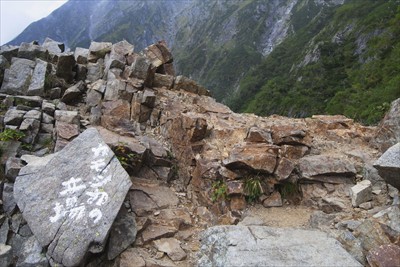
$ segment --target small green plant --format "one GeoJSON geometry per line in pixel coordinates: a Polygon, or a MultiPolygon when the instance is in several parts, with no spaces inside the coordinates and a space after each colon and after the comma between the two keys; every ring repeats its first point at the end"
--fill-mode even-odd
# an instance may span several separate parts
{"type": "Polygon", "coordinates": [[[20,146],[25,150],[28,151],[33,151],[33,144],[31,144],[24,143],[20,146]]]}
{"type": "Polygon", "coordinates": [[[227,199],[227,186],[225,182],[221,180],[216,180],[218,181],[213,182],[212,187],[212,191],[211,200],[214,202],[220,200],[221,200],[227,199]]]}
{"type": "Polygon", "coordinates": [[[301,192],[297,183],[287,182],[286,183],[280,184],[278,186],[278,190],[280,193],[282,197],[282,199],[285,199],[294,204],[298,204],[301,199],[301,192]]]}
{"type": "Polygon", "coordinates": [[[2,132],[0,134],[0,141],[17,141],[25,137],[25,134],[18,130],[11,129],[7,128],[2,132]]]}
{"type": "Polygon", "coordinates": [[[132,152],[129,151],[124,145],[125,144],[118,144],[114,149],[116,156],[120,162],[121,164],[125,169],[130,167],[134,162],[140,162],[140,157],[132,152]]]}
{"type": "Polygon", "coordinates": [[[256,175],[257,176],[251,176],[246,179],[244,183],[244,188],[246,196],[246,200],[249,202],[253,202],[259,198],[264,192],[261,182],[261,180],[260,176],[256,175]]]}

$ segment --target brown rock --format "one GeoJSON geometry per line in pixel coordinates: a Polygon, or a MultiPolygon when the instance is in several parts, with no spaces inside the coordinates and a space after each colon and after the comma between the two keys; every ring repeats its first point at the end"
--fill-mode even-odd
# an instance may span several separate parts
{"type": "Polygon", "coordinates": [[[392,244],[385,244],[380,246],[369,251],[367,256],[367,260],[371,267],[385,267],[400,266],[400,247],[396,245],[392,244]]]}
{"type": "Polygon", "coordinates": [[[277,158],[279,147],[272,145],[261,143],[250,143],[248,144],[242,144],[234,147],[231,151],[228,159],[225,159],[223,162],[226,167],[231,170],[246,169],[254,171],[258,171],[270,174],[274,172],[277,161],[277,158]]]}
{"type": "Polygon", "coordinates": [[[168,75],[164,74],[155,73],[153,85],[155,87],[165,87],[168,89],[170,89],[172,86],[174,81],[174,77],[172,75],[168,75]]]}
{"type": "Polygon", "coordinates": [[[294,159],[294,160],[302,158],[308,151],[310,149],[306,146],[298,146],[286,145],[282,145],[281,148],[280,153],[281,157],[284,157],[290,159],[294,159]]]}
{"type": "Polygon", "coordinates": [[[272,126],[272,137],[275,144],[282,145],[286,144],[287,145],[302,145],[310,147],[312,139],[308,133],[306,124],[301,122],[296,123],[288,124],[278,124],[272,126]]]}
{"type": "Polygon", "coordinates": [[[145,229],[142,234],[144,244],[145,243],[147,243],[157,239],[171,237],[175,236],[174,235],[178,230],[174,227],[170,226],[154,225],[152,224],[145,229]]]}
{"type": "Polygon", "coordinates": [[[247,205],[247,203],[245,197],[242,195],[235,195],[230,197],[230,209],[233,211],[240,211],[245,209],[247,205]]]}
{"type": "Polygon", "coordinates": [[[59,121],[57,121],[56,124],[56,132],[57,136],[69,141],[73,138],[79,135],[79,126],[75,124],[70,124],[65,122],[59,121]]]}
{"type": "Polygon", "coordinates": [[[277,169],[275,171],[275,176],[281,181],[287,179],[294,169],[295,167],[295,163],[292,161],[286,158],[281,158],[278,163],[277,169]]]}
{"type": "Polygon", "coordinates": [[[154,241],[155,246],[159,251],[167,253],[168,256],[171,260],[176,261],[180,261],[186,258],[186,254],[184,250],[181,248],[180,243],[177,239],[173,238],[162,238],[162,239],[154,241]]]}
{"type": "Polygon", "coordinates": [[[324,182],[335,183],[352,183],[354,178],[356,174],[356,170],[353,163],[347,159],[335,156],[321,155],[317,155],[313,156],[306,156],[299,160],[299,168],[301,175],[303,179],[311,180],[315,180],[324,182]]]}
{"type": "Polygon", "coordinates": [[[191,226],[192,226],[192,219],[188,210],[183,208],[179,208],[175,209],[165,209],[161,210],[159,215],[157,217],[157,221],[163,224],[173,226],[178,229],[180,230],[185,229],[191,226]]]}
{"type": "Polygon", "coordinates": [[[180,91],[178,90],[183,90],[188,92],[200,95],[210,96],[210,92],[205,88],[199,85],[194,81],[184,76],[177,76],[174,84],[173,90],[180,91]]]}
{"type": "Polygon", "coordinates": [[[120,260],[119,267],[146,267],[146,263],[142,256],[138,253],[137,248],[129,248],[120,255],[120,260]]]}
{"type": "Polygon", "coordinates": [[[281,207],[283,205],[281,195],[278,191],[275,191],[268,197],[264,199],[262,203],[264,207],[268,208],[269,207],[281,207]]]}
{"type": "Polygon", "coordinates": [[[118,100],[114,101],[109,101],[103,102],[103,114],[119,118],[120,119],[124,119],[129,120],[130,118],[130,104],[128,101],[122,100],[118,100]]]}
{"type": "Polygon", "coordinates": [[[228,196],[231,195],[236,194],[243,195],[244,193],[244,185],[242,181],[232,180],[234,181],[229,181],[225,184],[227,184],[227,192],[228,196]]]}
{"type": "Polygon", "coordinates": [[[246,141],[250,142],[267,143],[272,144],[272,137],[270,132],[268,131],[263,130],[256,127],[251,127],[249,130],[248,135],[247,133],[246,141]]]}

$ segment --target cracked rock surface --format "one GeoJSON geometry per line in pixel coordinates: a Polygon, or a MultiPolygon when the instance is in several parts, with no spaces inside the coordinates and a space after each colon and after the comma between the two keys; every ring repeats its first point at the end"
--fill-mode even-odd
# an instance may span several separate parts
{"type": "Polygon", "coordinates": [[[89,128],[70,143],[41,168],[35,169],[31,172],[22,171],[23,175],[17,176],[14,188],[14,194],[17,204],[29,226],[42,247],[48,246],[47,255],[52,261],[67,266],[75,266],[81,263],[88,251],[95,252],[102,251],[111,226],[131,185],[130,178],[108,146],[104,143],[96,129],[89,128]]]}
{"type": "Polygon", "coordinates": [[[331,238],[325,233],[320,231],[285,228],[277,228],[262,226],[216,226],[208,229],[201,234],[201,246],[198,256],[199,260],[197,266],[303,266],[363,266],[351,257],[349,253],[344,250],[335,239],[331,238]]]}

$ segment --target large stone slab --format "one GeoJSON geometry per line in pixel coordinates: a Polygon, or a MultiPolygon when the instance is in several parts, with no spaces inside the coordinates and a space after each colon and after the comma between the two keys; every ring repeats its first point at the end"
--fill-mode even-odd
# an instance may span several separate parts
{"type": "Polygon", "coordinates": [[[379,175],[388,183],[400,190],[400,142],[391,147],[375,162],[374,166],[378,171],[379,175]]]}
{"type": "Polygon", "coordinates": [[[5,70],[4,75],[4,80],[0,92],[2,93],[14,95],[24,95],[28,89],[35,65],[35,62],[31,60],[20,58],[12,58],[11,64],[10,68],[5,70]]]}
{"type": "Polygon", "coordinates": [[[56,262],[68,266],[75,266],[81,264],[88,251],[97,252],[102,250],[111,226],[131,185],[131,180],[111,150],[104,142],[96,129],[90,128],[81,134],[41,167],[34,168],[24,172],[24,168],[29,168],[29,164],[21,170],[22,175],[18,176],[15,183],[14,194],[17,203],[26,221],[42,247],[48,246],[47,256],[56,262]]]}
{"type": "Polygon", "coordinates": [[[335,239],[328,237],[328,234],[318,231],[284,228],[276,228],[260,226],[217,226],[208,229],[201,234],[201,247],[198,256],[197,266],[244,266],[248,267],[253,266],[363,266],[343,249],[335,239]]]}
{"type": "Polygon", "coordinates": [[[352,178],[354,178],[356,174],[356,170],[354,164],[350,161],[348,159],[336,156],[326,155],[314,155],[304,157],[299,160],[299,170],[303,179],[310,180],[314,180],[323,182],[334,183],[349,183],[353,182],[352,178]]]}

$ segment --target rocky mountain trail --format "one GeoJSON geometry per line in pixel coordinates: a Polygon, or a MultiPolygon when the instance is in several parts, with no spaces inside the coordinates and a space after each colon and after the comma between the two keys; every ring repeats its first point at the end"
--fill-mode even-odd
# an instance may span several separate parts
{"type": "Polygon", "coordinates": [[[1,60],[5,62],[0,69],[1,130],[0,137],[2,149],[1,166],[0,265],[5,266],[196,266],[223,266],[237,261],[244,266],[258,266],[261,258],[268,254],[272,262],[283,265],[358,264],[376,266],[398,253],[400,230],[398,176],[400,165],[397,155],[399,137],[395,122],[400,117],[397,100],[393,103],[390,112],[377,127],[361,125],[346,117],[321,115],[300,119],[277,116],[261,117],[251,114],[238,114],[213,99],[208,90],[187,77],[175,75],[172,55],[165,42],[161,41],[138,52],[126,40],[115,44],[94,42],[87,48],[78,48],[73,52],[64,52],[61,43],[47,39],[45,44],[25,43],[18,47],[2,47],[0,51],[1,60]],[[259,242],[269,247],[275,242],[294,248],[280,251],[254,246],[259,242]],[[287,244],[283,241],[290,235],[297,237],[287,244]],[[213,243],[218,249],[210,254],[213,243]],[[286,259],[282,251],[291,255],[286,259]]]}

